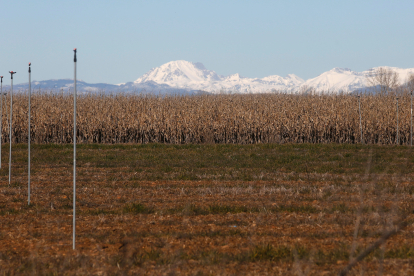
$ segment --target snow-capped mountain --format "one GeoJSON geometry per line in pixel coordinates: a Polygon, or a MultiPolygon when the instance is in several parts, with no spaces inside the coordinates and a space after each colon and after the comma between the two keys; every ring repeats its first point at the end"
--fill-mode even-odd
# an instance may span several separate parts
{"type": "Polygon", "coordinates": [[[315,78],[309,79],[302,84],[299,90],[304,91],[309,89],[317,91],[338,91],[349,92],[366,87],[366,72],[355,72],[349,69],[345,68],[335,68],[331,70],[323,73],[315,78]]]}
{"type": "Polygon", "coordinates": [[[377,67],[361,72],[356,72],[346,68],[335,68],[329,71],[323,73],[315,78],[309,79],[300,86],[299,91],[313,90],[319,92],[350,92],[358,90],[363,90],[369,87],[371,85],[367,82],[367,78],[373,73],[380,68],[391,70],[397,73],[399,77],[399,84],[401,85],[407,82],[411,74],[414,74],[414,68],[402,69],[402,68],[382,66],[383,67],[377,67]]]}
{"type": "MultiPolygon", "coordinates": [[[[345,68],[335,68],[316,77],[305,81],[294,74],[290,74],[285,77],[274,75],[262,78],[250,78],[242,77],[238,74],[227,76],[218,75],[215,71],[208,70],[200,63],[195,63],[181,60],[167,63],[159,67],[152,69],[147,73],[135,81],[133,85],[138,85],[150,81],[160,84],[168,85],[173,88],[180,89],[200,90],[212,93],[225,92],[256,93],[277,91],[294,92],[303,92],[311,90],[318,92],[342,92],[349,93],[353,91],[366,89],[370,85],[367,81],[367,77],[380,67],[376,67],[362,72],[358,72],[345,68]]],[[[414,68],[403,69],[394,67],[387,67],[385,66],[380,68],[389,69],[399,74],[400,84],[404,84],[408,79],[410,74],[414,74],[414,68]]]]}
{"type": "Polygon", "coordinates": [[[207,70],[202,63],[194,63],[182,60],[169,62],[158,67],[152,69],[141,77],[137,79],[134,83],[141,83],[149,81],[153,81],[157,83],[167,84],[171,86],[184,87],[191,85],[191,84],[196,85],[200,83],[209,82],[215,82],[220,81],[222,77],[218,75],[213,71],[207,70]]]}
{"type": "Polygon", "coordinates": [[[296,88],[302,84],[304,80],[292,74],[285,77],[275,76],[270,76],[262,79],[256,78],[250,78],[242,77],[238,74],[227,76],[218,75],[216,72],[206,69],[202,63],[194,63],[182,60],[169,62],[159,67],[152,69],[134,82],[134,84],[140,84],[144,82],[152,81],[161,84],[165,84],[178,89],[200,90],[213,93],[224,92],[239,92],[243,93],[250,92],[254,93],[261,92],[266,92],[274,90],[291,90],[296,88]]]}
{"type": "MultiPolygon", "coordinates": [[[[201,91],[211,93],[231,92],[232,93],[257,93],[278,91],[281,92],[304,92],[312,90],[318,92],[344,92],[349,93],[353,91],[360,91],[366,89],[369,84],[366,78],[380,67],[373,68],[362,72],[357,72],[344,68],[335,68],[316,77],[305,81],[294,74],[290,74],[285,77],[274,75],[262,78],[251,78],[243,77],[238,74],[226,76],[219,75],[214,71],[206,69],[202,63],[195,63],[182,60],[167,63],[152,69],[141,77],[134,81],[115,85],[102,83],[90,84],[80,80],[77,81],[77,87],[79,92],[106,92],[113,93],[124,92],[166,94],[197,94],[201,91]]],[[[73,80],[67,79],[59,79],[61,80],[32,81],[32,90],[55,91],[68,91],[73,89],[73,80]]],[[[414,68],[403,69],[394,67],[381,67],[386,69],[390,69],[399,74],[400,85],[408,81],[410,75],[414,75],[414,68]]],[[[27,90],[28,83],[14,85],[14,90],[27,90]]],[[[4,84],[3,89],[7,91],[11,87],[4,84]]]]}

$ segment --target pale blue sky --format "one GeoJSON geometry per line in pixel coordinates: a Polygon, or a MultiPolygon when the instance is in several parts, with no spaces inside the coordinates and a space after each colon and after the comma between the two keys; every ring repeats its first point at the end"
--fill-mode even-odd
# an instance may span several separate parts
{"type": "Polygon", "coordinates": [[[359,71],[383,65],[405,68],[414,67],[414,1],[349,0],[345,1],[259,1],[210,1],[109,1],[105,0],[95,1],[3,1],[0,5],[0,74],[4,76],[7,85],[10,81],[10,70],[17,71],[15,83],[27,82],[27,63],[32,62],[32,80],[73,78],[73,48],[78,47],[78,78],[90,83],[104,82],[113,84],[135,80],[152,68],[174,60],[185,60],[204,63],[205,67],[223,75],[238,73],[247,77],[264,77],[270,75],[286,75],[292,73],[304,79],[312,78],[335,67],[344,67],[359,71]]]}

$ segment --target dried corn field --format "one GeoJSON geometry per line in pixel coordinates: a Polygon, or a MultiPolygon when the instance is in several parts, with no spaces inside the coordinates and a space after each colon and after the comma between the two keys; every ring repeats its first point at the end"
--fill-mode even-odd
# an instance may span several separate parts
{"type": "MultiPolygon", "coordinates": [[[[357,143],[361,142],[359,120],[358,97],[350,95],[297,95],[273,94],[174,96],[100,95],[79,95],[77,114],[77,138],[80,143],[148,143],[152,142],[177,144],[196,143],[246,144],[265,143],[357,143]]],[[[32,97],[32,141],[36,143],[72,143],[73,127],[73,96],[68,94],[34,93],[32,97]]],[[[397,108],[395,95],[363,95],[361,99],[363,140],[369,144],[397,144],[397,108]]],[[[27,142],[27,126],[28,96],[22,92],[13,97],[13,142],[22,143],[27,142]]],[[[410,144],[410,95],[406,93],[399,93],[399,144],[410,144]]],[[[7,122],[9,114],[9,97],[3,99],[7,105],[3,105],[2,140],[8,142],[9,126],[7,122]]]]}

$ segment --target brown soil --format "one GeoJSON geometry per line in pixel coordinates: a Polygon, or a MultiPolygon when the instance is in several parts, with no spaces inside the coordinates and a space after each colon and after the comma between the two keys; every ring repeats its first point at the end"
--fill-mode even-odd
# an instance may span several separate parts
{"type": "MultiPolygon", "coordinates": [[[[104,169],[78,168],[77,202],[76,250],[72,250],[72,179],[70,170],[45,166],[32,180],[31,206],[27,206],[27,188],[22,184],[13,184],[9,188],[6,176],[2,176],[0,185],[0,269],[3,275],[41,275],[46,274],[69,275],[272,275],[334,275],[349,262],[352,246],[359,252],[376,240],[400,218],[401,214],[412,206],[414,198],[403,190],[414,183],[401,182],[396,186],[382,189],[380,194],[373,183],[338,184],[321,178],[319,182],[293,181],[150,181],[128,180],[126,168],[114,173],[104,169]],[[358,216],[360,224],[354,238],[358,216]]],[[[375,275],[382,270],[385,275],[414,275],[414,225],[410,223],[405,230],[387,241],[386,245],[369,256],[352,271],[351,275],[375,275]]],[[[12,183],[26,183],[22,176],[12,183]]]]}

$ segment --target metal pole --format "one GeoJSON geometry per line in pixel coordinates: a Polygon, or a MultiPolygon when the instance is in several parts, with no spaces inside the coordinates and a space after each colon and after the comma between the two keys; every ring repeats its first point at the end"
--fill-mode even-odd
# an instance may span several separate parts
{"type": "Polygon", "coordinates": [[[7,102],[7,93],[3,93],[5,94],[5,107],[6,123],[7,126],[5,127],[7,128],[6,131],[10,129],[9,121],[9,117],[7,102]]]}
{"type": "Polygon", "coordinates": [[[412,133],[413,129],[412,125],[413,117],[413,106],[412,108],[413,100],[413,91],[411,91],[411,118],[410,123],[411,121],[410,128],[410,145],[412,148],[412,133]]]}
{"type": "Polygon", "coordinates": [[[3,76],[0,76],[1,82],[1,87],[0,98],[1,96],[0,102],[1,100],[0,107],[0,170],[1,168],[1,158],[2,154],[1,153],[2,137],[2,111],[3,95],[2,90],[3,76]]]}
{"type": "Polygon", "coordinates": [[[31,185],[31,139],[31,63],[29,63],[29,70],[28,68],[29,76],[29,98],[28,117],[28,205],[30,205],[30,201],[31,189],[30,191],[31,185]]]}
{"type": "Polygon", "coordinates": [[[361,108],[360,99],[360,95],[358,95],[359,111],[360,126],[361,140],[361,144],[363,144],[363,136],[362,127],[361,108]]]}
{"type": "Polygon", "coordinates": [[[77,50],[75,47],[74,52],[74,122],[73,143],[73,147],[74,145],[73,152],[73,204],[73,250],[75,249],[75,245],[76,223],[76,99],[77,95],[76,88],[76,69],[77,59],[76,54],[77,50]]]}
{"type": "Polygon", "coordinates": [[[10,71],[9,72],[11,75],[11,87],[10,96],[11,94],[10,103],[10,119],[9,138],[10,147],[9,152],[9,185],[10,187],[11,179],[11,166],[12,148],[12,120],[13,102],[13,74],[17,73],[16,72],[10,71]]]}
{"type": "Polygon", "coordinates": [[[398,115],[398,102],[399,98],[398,97],[396,98],[397,104],[397,140],[396,142],[398,146],[399,144],[399,125],[398,118],[399,120],[398,115]]]}

